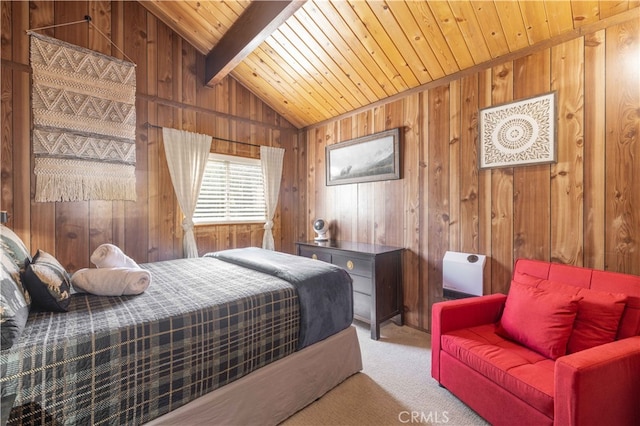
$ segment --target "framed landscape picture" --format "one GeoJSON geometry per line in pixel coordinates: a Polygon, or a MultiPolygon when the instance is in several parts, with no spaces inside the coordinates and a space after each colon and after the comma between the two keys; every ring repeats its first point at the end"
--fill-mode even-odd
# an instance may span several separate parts
{"type": "Polygon", "coordinates": [[[399,128],[326,146],[326,185],[333,185],[400,179],[400,169],[399,128]]]}
{"type": "Polygon", "coordinates": [[[482,109],[479,115],[479,169],[502,167],[508,167],[556,162],[556,93],[552,92],[544,95],[482,109]]]}

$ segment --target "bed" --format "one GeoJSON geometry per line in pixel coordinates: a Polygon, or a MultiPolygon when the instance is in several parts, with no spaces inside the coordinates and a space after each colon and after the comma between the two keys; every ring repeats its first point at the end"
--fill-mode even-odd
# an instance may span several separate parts
{"type": "Polygon", "coordinates": [[[351,280],[346,272],[325,263],[255,248],[247,248],[208,254],[201,258],[173,260],[139,265],[152,273],[152,283],[144,293],[136,296],[107,297],[84,294],[73,294],[67,312],[30,312],[23,332],[13,346],[0,352],[0,359],[3,408],[12,407],[8,425],[29,424],[277,424],[316,399],[362,368],[357,336],[351,323],[353,315],[351,280]]]}

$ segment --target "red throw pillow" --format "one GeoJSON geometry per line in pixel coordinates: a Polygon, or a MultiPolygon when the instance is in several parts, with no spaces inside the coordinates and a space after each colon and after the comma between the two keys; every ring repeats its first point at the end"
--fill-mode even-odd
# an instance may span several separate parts
{"type": "Polygon", "coordinates": [[[585,289],[581,289],[577,296],[582,296],[579,305],[573,331],[569,339],[567,352],[572,353],[611,342],[615,340],[619,325],[627,300],[627,296],[623,294],[615,294],[585,289]]]}
{"type": "Polygon", "coordinates": [[[543,280],[542,278],[539,278],[523,273],[515,271],[514,274],[513,281],[515,281],[521,284],[525,284],[533,287],[537,287],[543,280]]]}
{"type": "Polygon", "coordinates": [[[496,331],[501,336],[515,341],[551,359],[555,359],[566,354],[568,341],[572,331],[578,308],[579,297],[566,294],[548,292],[527,285],[512,281],[504,311],[496,331]]]}

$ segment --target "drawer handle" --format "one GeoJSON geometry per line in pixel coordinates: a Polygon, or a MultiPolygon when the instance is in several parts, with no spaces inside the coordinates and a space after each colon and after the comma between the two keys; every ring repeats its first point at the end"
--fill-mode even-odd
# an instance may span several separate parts
{"type": "Polygon", "coordinates": [[[317,256],[314,252],[311,257],[313,260],[317,260],[318,257],[317,256]]]}
{"type": "Polygon", "coordinates": [[[354,263],[350,260],[348,260],[346,265],[349,270],[353,270],[354,266],[354,263]]]}

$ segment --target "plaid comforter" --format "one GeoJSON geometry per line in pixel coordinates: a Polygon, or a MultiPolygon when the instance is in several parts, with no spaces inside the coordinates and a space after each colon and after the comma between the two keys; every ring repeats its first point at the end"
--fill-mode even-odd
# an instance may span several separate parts
{"type": "Polygon", "coordinates": [[[168,261],[141,265],[152,272],[153,281],[146,292],[138,296],[108,297],[74,294],[68,313],[32,313],[21,338],[10,350],[0,353],[2,396],[16,394],[10,425],[25,423],[90,424],[140,424],[157,417],[295,351],[299,330],[299,312],[298,297],[292,285],[278,278],[212,258],[199,258],[168,261]]]}

